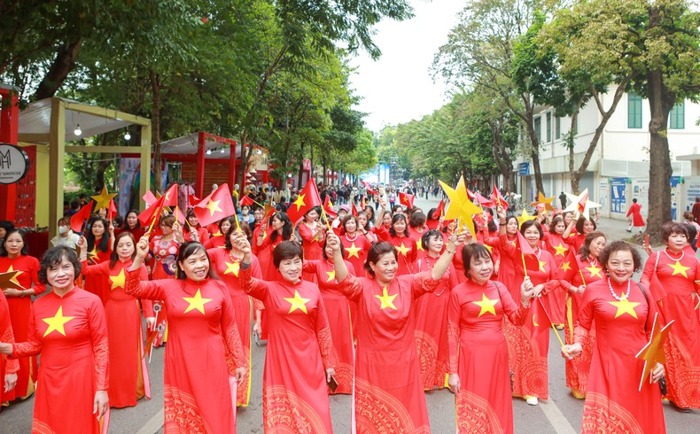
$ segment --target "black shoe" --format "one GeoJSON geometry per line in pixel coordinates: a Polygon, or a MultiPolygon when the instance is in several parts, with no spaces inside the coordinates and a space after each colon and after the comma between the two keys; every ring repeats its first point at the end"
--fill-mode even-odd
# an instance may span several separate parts
{"type": "Polygon", "coordinates": [[[675,402],[671,401],[669,401],[669,402],[674,409],[678,412],[683,413],[690,413],[693,411],[689,408],[679,407],[675,402]]]}
{"type": "Polygon", "coordinates": [[[631,229],[626,229],[627,232],[631,233],[632,232],[631,229]]]}

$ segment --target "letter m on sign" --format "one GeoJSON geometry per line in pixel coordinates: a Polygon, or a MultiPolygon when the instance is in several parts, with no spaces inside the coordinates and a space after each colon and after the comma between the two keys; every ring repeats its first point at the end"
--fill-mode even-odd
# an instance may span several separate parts
{"type": "Polygon", "coordinates": [[[10,150],[6,150],[8,151],[4,153],[0,152],[0,168],[4,169],[12,167],[11,166],[10,150]]]}

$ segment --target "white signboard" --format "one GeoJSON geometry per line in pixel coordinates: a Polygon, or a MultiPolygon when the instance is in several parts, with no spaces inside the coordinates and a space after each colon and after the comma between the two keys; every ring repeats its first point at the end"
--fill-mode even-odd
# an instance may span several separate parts
{"type": "Polygon", "coordinates": [[[25,176],[29,167],[29,158],[25,151],[14,145],[2,143],[4,144],[0,144],[0,184],[14,184],[25,176]]]}

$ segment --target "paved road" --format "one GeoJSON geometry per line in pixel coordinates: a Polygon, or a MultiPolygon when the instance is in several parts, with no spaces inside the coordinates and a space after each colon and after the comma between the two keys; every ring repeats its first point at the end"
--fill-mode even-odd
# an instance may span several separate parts
{"type": "MultiPolygon", "coordinates": [[[[565,386],[564,360],[559,356],[557,341],[552,332],[549,356],[550,388],[550,399],[535,407],[527,406],[523,400],[514,399],[515,432],[523,434],[575,433],[579,431],[583,406],[583,402],[572,397],[565,386]]],[[[155,350],[150,368],[153,396],[151,400],[142,400],[136,408],[112,410],[111,433],[148,434],[162,431],[162,373],[164,349],[155,350]]],[[[251,406],[238,410],[237,429],[239,433],[262,433],[261,382],[265,348],[254,346],[252,355],[254,368],[251,406]]],[[[454,400],[452,394],[445,389],[426,394],[432,430],[438,434],[455,432],[454,400]]],[[[24,402],[14,404],[0,413],[0,434],[30,433],[31,429],[31,417],[33,402],[31,398],[24,402]]],[[[665,404],[664,408],[668,434],[700,433],[700,409],[688,414],[680,414],[665,404]]],[[[333,396],[330,400],[335,433],[350,433],[351,413],[351,398],[347,396],[333,396]]],[[[598,227],[612,239],[627,238],[625,221],[601,219],[598,227]]],[[[437,204],[437,200],[417,200],[417,205],[424,207],[426,211],[437,204]]]]}

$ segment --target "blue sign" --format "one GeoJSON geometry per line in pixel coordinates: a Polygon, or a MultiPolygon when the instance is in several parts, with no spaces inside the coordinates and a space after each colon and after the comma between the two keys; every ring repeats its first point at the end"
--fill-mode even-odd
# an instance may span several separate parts
{"type": "Polygon", "coordinates": [[[518,174],[522,176],[526,176],[530,174],[529,167],[530,162],[523,162],[518,164],[518,174]]]}
{"type": "Polygon", "coordinates": [[[620,213],[626,213],[626,187],[627,185],[626,178],[611,178],[611,212],[620,213]]]}

